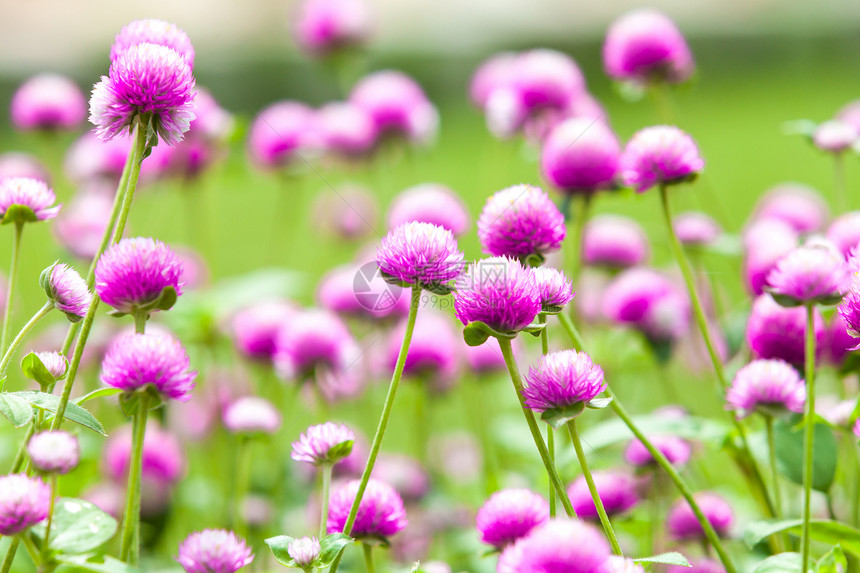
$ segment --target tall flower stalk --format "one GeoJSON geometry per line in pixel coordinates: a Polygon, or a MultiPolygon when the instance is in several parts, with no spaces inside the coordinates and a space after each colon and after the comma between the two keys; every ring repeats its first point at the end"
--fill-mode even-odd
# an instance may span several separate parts
{"type": "Polygon", "coordinates": [[[804,417],[803,477],[803,498],[801,544],[801,571],[806,571],[810,560],[811,543],[810,532],[811,506],[811,493],[814,474],[813,450],[814,444],[815,420],[815,359],[816,345],[814,323],[814,304],[806,304],[806,309],[805,364],[805,376],[807,395],[804,417]]]}
{"type": "Polygon", "coordinates": [[[13,302],[13,296],[17,274],[18,265],[20,253],[20,247],[23,230],[23,222],[15,222],[14,227],[12,249],[9,275],[3,322],[2,327],[2,337],[0,337],[0,350],[5,351],[7,347],[7,343],[9,335],[13,302]]]}

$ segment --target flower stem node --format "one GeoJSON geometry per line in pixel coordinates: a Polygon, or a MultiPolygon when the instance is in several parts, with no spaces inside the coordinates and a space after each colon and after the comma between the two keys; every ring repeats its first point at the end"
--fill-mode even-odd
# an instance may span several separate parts
{"type": "Polygon", "coordinates": [[[130,417],[134,416],[142,396],[146,395],[146,404],[149,410],[155,409],[161,406],[163,402],[162,396],[158,389],[152,384],[147,384],[132,390],[127,391],[120,395],[119,400],[120,405],[124,413],[130,417]]]}
{"type": "Polygon", "coordinates": [[[464,339],[467,345],[474,347],[482,345],[491,337],[498,339],[513,340],[519,331],[526,332],[536,337],[540,336],[541,331],[546,327],[546,323],[533,323],[518,331],[510,331],[504,332],[495,330],[487,324],[481,321],[473,321],[464,327],[463,333],[464,339]]]}

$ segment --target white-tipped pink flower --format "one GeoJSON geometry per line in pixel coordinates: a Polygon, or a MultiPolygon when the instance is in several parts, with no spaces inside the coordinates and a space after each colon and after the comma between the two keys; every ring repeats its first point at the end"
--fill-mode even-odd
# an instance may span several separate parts
{"type": "Polygon", "coordinates": [[[329,422],[323,424],[309,427],[305,433],[300,436],[299,440],[293,443],[292,460],[308,463],[317,466],[325,464],[334,464],[350,454],[355,438],[354,432],[345,426],[329,422]]]}

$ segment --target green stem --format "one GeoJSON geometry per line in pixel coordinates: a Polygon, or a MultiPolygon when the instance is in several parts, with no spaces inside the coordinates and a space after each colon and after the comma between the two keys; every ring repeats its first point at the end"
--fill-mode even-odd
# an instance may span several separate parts
{"type": "Polygon", "coordinates": [[[0,568],[0,573],[9,573],[20,542],[20,537],[16,536],[12,538],[2,565],[0,568]]]}
{"type": "Polygon", "coordinates": [[[51,495],[48,514],[46,520],[45,534],[42,543],[42,549],[41,553],[43,562],[47,559],[50,546],[50,536],[55,505],[55,501],[57,489],[57,475],[55,473],[51,475],[50,482],[50,487],[51,495]]]}
{"type": "Polygon", "coordinates": [[[375,571],[372,554],[372,546],[368,544],[363,544],[363,549],[364,557],[367,573],[375,573],[375,571]]]}
{"type": "Polygon", "coordinates": [[[2,335],[0,335],[0,350],[6,350],[9,333],[13,303],[13,296],[19,261],[21,239],[23,230],[24,222],[16,222],[14,228],[12,250],[6,297],[6,304],[4,314],[2,329],[2,335]]]}
{"type": "Polygon", "coordinates": [[[773,491],[773,496],[776,513],[775,518],[781,518],[782,514],[782,504],[776,454],[775,441],[773,427],[773,419],[770,415],[765,415],[766,433],[769,451],[769,457],[773,491]]]}
{"type": "Polygon", "coordinates": [[[666,124],[671,125],[675,123],[675,119],[674,106],[668,91],[668,86],[665,82],[657,80],[649,83],[649,91],[660,121],[666,124]]]}
{"type": "Polygon", "coordinates": [[[606,535],[609,540],[614,554],[624,556],[620,546],[595,484],[587,463],[587,459],[575,424],[575,418],[566,423],[584,477],[603,528],[606,535]]]}
{"type": "MultiPolygon", "coordinates": [[[[547,448],[552,465],[555,466],[555,441],[554,430],[552,426],[547,425],[547,448]]],[[[549,503],[550,517],[555,517],[557,512],[556,503],[556,498],[554,485],[550,482],[548,491],[549,503]]],[[[540,332],[541,345],[542,349],[542,353],[545,357],[549,352],[547,328],[545,326],[540,332]]],[[[541,324],[547,324],[547,315],[541,312],[538,316],[538,322],[541,324]]]]}
{"type": "Polygon", "coordinates": [[[149,405],[149,400],[146,392],[140,392],[137,407],[133,420],[132,433],[132,446],[127,484],[126,501],[121,538],[121,544],[120,559],[133,566],[137,565],[139,554],[140,487],[142,463],[142,456],[149,405]]]}
{"type": "Polygon", "coordinates": [[[134,197],[139,178],[141,165],[146,145],[146,136],[147,130],[143,120],[139,115],[132,137],[134,143],[131,154],[132,156],[132,163],[129,174],[128,181],[112,238],[113,243],[117,243],[122,238],[134,197]]]}
{"type": "Polygon", "coordinates": [[[811,508],[811,493],[813,477],[813,457],[815,418],[815,349],[814,304],[806,304],[805,366],[805,378],[807,394],[804,424],[803,476],[803,501],[801,547],[801,571],[807,571],[809,563],[811,548],[810,530],[811,508]]]}
{"type": "Polygon", "coordinates": [[[148,317],[148,313],[144,312],[137,312],[133,314],[135,329],[136,334],[145,334],[145,328],[148,317]]]}
{"type": "Polygon", "coordinates": [[[520,373],[514,358],[510,339],[499,338],[498,342],[505,360],[517,397],[533,438],[550,480],[568,516],[575,517],[576,515],[562,481],[550,457],[532,410],[526,406],[523,394],[523,385],[520,373]]]}
{"type": "Polygon", "coordinates": [[[26,458],[26,448],[29,441],[35,432],[38,425],[37,418],[34,416],[31,421],[19,447],[18,451],[13,462],[11,473],[19,473],[23,469],[26,458]]]}
{"type": "Polygon", "coordinates": [[[847,201],[845,163],[844,153],[837,153],[834,157],[834,174],[835,200],[836,206],[839,213],[845,213],[847,210],[847,201]]]}
{"type": "Polygon", "coordinates": [[[333,467],[331,463],[324,463],[320,468],[322,476],[321,507],[321,513],[319,529],[319,539],[321,540],[325,537],[327,530],[327,521],[331,479],[333,467]]]}
{"type": "Polygon", "coordinates": [[[584,228],[590,215],[593,195],[587,193],[582,196],[580,211],[575,217],[570,239],[570,250],[572,254],[568,263],[571,280],[575,283],[580,273],[582,266],[582,241],[584,232],[584,228]]]}
{"type": "Polygon", "coordinates": [[[48,300],[31,318],[18,333],[7,349],[0,363],[0,391],[2,391],[5,384],[5,379],[7,370],[12,358],[16,351],[20,346],[26,336],[35,325],[54,308],[53,303],[48,300]]]}
{"type": "Polygon", "coordinates": [[[23,532],[18,536],[21,540],[31,559],[37,568],[41,565],[42,561],[40,557],[39,552],[35,545],[30,537],[30,530],[23,532]]]}

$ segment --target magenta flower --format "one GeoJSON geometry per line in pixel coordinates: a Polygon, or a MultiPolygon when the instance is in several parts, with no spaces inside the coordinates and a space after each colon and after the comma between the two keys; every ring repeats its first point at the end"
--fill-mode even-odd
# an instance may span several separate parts
{"type": "MultiPolygon", "coordinates": [[[[405,528],[408,522],[402,499],[390,485],[374,479],[370,479],[359,504],[357,515],[351,534],[354,538],[373,537],[389,538],[405,528]]],[[[334,492],[331,497],[327,522],[327,533],[343,532],[348,514],[357,494],[360,480],[352,480],[334,492]]]]}
{"type": "Polygon", "coordinates": [[[191,534],[179,545],[177,560],[187,573],[233,573],[249,565],[255,559],[252,551],[246,544],[244,540],[231,531],[206,529],[191,534]]]}
{"type": "Polygon", "coordinates": [[[73,435],[65,431],[58,430],[54,431],[43,431],[32,436],[27,445],[27,452],[35,469],[40,472],[45,473],[67,474],[79,464],[81,454],[78,439],[73,435]]]}
{"type": "Polygon", "coordinates": [[[335,102],[328,104],[317,110],[315,119],[321,146],[328,152],[349,158],[360,157],[373,151],[377,142],[377,127],[369,113],[356,105],[348,102],[335,102]]]}
{"type": "Polygon", "coordinates": [[[320,542],[314,537],[304,537],[295,539],[288,544],[287,551],[290,557],[295,561],[297,566],[306,570],[311,568],[315,560],[319,557],[321,550],[320,542]]]}
{"type": "Polygon", "coordinates": [[[38,477],[29,477],[24,474],[8,474],[0,478],[0,535],[7,536],[13,536],[42,521],[47,517],[51,496],[51,488],[38,477]]]}
{"type": "Polygon", "coordinates": [[[668,279],[655,271],[645,268],[631,268],[620,274],[606,289],[603,296],[603,313],[609,319],[620,324],[627,324],[639,330],[653,341],[670,341],[679,339],[688,329],[691,318],[690,305],[685,293],[668,279]]]}
{"type": "MultiPolygon", "coordinates": [[[[691,447],[688,442],[676,436],[647,436],[653,446],[665,456],[669,462],[676,466],[686,465],[691,456],[691,447]]],[[[646,466],[656,464],[655,460],[643,443],[635,439],[630,441],[624,453],[625,461],[634,466],[646,466]]]]}
{"type": "Polygon", "coordinates": [[[146,43],[164,46],[171,49],[184,58],[190,67],[194,66],[195,53],[190,40],[186,33],[175,25],[164,21],[153,19],[145,19],[132,22],[122,28],[111,47],[110,62],[116,61],[124,51],[131,47],[146,43]]]}
{"type": "MultiPolygon", "coordinates": [[[[638,504],[639,500],[636,490],[636,483],[633,477],[624,473],[609,471],[594,471],[592,475],[599,496],[606,512],[610,516],[624,513],[631,509],[638,504]]],[[[586,482],[584,476],[579,476],[566,490],[577,516],[581,519],[598,520],[598,514],[586,482]]]]}
{"type": "Polygon", "coordinates": [[[52,228],[55,236],[59,243],[69,252],[80,259],[91,260],[98,251],[112,208],[112,199],[98,189],[92,190],[86,189],[78,192],[65,207],[61,214],[57,218],[52,228]]]}
{"type": "Polygon", "coordinates": [[[788,224],[798,233],[809,233],[823,229],[825,224],[829,217],[829,212],[827,204],[818,192],[810,187],[799,183],[783,183],[773,187],[762,197],[756,208],[755,219],[776,219],[788,224]]]}
{"type": "Polygon", "coordinates": [[[301,9],[297,19],[296,34],[296,41],[302,49],[313,54],[325,54],[350,46],[360,44],[367,40],[371,32],[371,18],[367,0],[304,0],[301,4],[301,9]]]}
{"type": "Polygon", "coordinates": [[[856,340],[860,335],[860,281],[856,278],[850,282],[849,288],[837,309],[838,315],[842,320],[847,333],[855,339],[851,349],[856,350],[860,345],[860,341],[856,340]]]}
{"type": "Polygon", "coordinates": [[[304,165],[303,155],[312,154],[319,145],[317,138],[316,119],[314,111],[305,104],[292,101],[280,101],[269,106],[262,110],[253,121],[248,138],[248,152],[254,162],[261,167],[275,169],[291,164],[304,165]]]}
{"type": "Polygon", "coordinates": [[[796,248],[799,236],[798,232],[788,223],[778,219],[764,218],[753,223],[745,232],[743,238],[745,255],[744,260],[744,279],[748,290],[755,295],[762,294],[767,283],[766,279],[778,261],[784,256],[796,248]]]}
{"type": "Polygon", "coordinates": [[[608,30],[603,49],[604,66],[607,73],[613,79],[630,81],[640,84],[646,84],[650,81],[658,80],[673,83],[679,83],[688,79],[694,71],[693,57],[683,36],[672,21],[662,13],[651,9],[640,9],[626,13],[615,21],[608,30]]]}
{"type": "Polygon", "coordinates": [[[541,299],[542,312],[549,313],[553,313],[558,312],[572,300],[575,294],[572,291],[572,282],[559,270],[549,267],[538,267],[533,269],[533,273],[540,293],[541,299]]]}
{"type": "Polygon", "coordinates": [[[740,417],[745,417],[760,408],[766,412],[772,412],[771,408],[782,409],[799,413],[803,412],[806,396],[805,384],[795,369],[783,360],[756,360],[739,369],[726,395],[727,407],[737,411],[740,417]]]}
{"type": "Polygon", "coordinates": [[[223,422],[228,431],[238,434],[275,434],[281,426],[281,418],[280,414],[273,404],[266,399],[254,396],[246,396],[238,399],[229,405],[223,413],[223,422]]]}
{"type": "Polygon", "coordinates": [[[49,300],[53,302],[55,308],[65,314],[71,322],[77,322],[86,315],[92,298],[91,294],[85,282],[77,272],[66,264],[56,263],[43,272],[41,279],[42,285],[45,290],[49,300]]]}
{"type": "Polygon", "coordinates": [[[579,521],[552,519],[542,526],[534,529],[525,537],[507,548],[500,557],[497,568],[497,573],[552,573],[556,572],[573,573],[609,573],[608,562],[610,555],[609,545],[599,531],[592,526],[579,521]]]}
{"type": "Polygon", "coordinates": [[[67,358],[58,352],[38,352],[37,355],[40,360],[52,376],[57,380],[64,378],[67,372],[69,364],[67,358]]]}
{"type": "Polygon", "coordinates": [[[318,309],[309,309],[296,314],[290,321],[282,324],[275,341],[274,363],[278,374],[284,378],[304,380],[321,370],[341,373],[348,369],[358,358],[358,349],[352,336],[341,319],[333,313],[318,309]]]}
{"type": "Polygon", "coordinates": [[[505,489],[494,493],[479,509],[476,518],[476,527],[481,542],[488,544],[500,549],[528,535],[533,529],[546,523],[549,519],[549,505],[543,497],[526,489],[505,489]]]}
{"type": "Polygon", "coordinates": [[[304,434],[301,434],[299,440],[293,443],[291,456],[293,460],[318,466],[326,464],[334,464],[350,454],[353,444],[356,439],[355,433],[346,426],[330,422],[309,427],[304,434]]]}
{"type": "Polygon", "coordinates": [[[478,321],[485,323],[495,331],[508,333],[522,330],[533,322],[541,310],[541,301],[540,292],[533,271],[524,267],[518,260],[506,257],[496,257],[481,260],[470,267],[468,275],[460,279],[461,286],[454,293],[454,305],[457,318],[465,325],[478,321]]]}
{"type": "Polygon", "coordinates": [[[545,192],[538,187],[525,184],[509,187],[497,192],[489,198],[482,211],[478,220],[478,233],[484,252],[494,256],[527,257],[531,255],[541,256],[559,249],[566,233],[564,217],[545,192]]]}
{"type": "Polygon", "coordinates": [[[853,144],[857,141],[859,136],[857,127],[847,122],[837,119],[823,122],[816,127],[812,135],[813,142],[816,147],[824,151],[836,154],[842,153],[851,148],[853,144]]]}
{"type": "Polygon", "coordinates": [[[485,108],[493,93],[510,85],[516,65],[518,54],[511,52],[503,52],[494,55],[483,62],[474,73],[470,82],[469,93],[471,101],[479,108],[485,108]]]}
{"type": "Polygon", "coordinates": [[[554,127],[544,142],[541,157],[541,167],[544,177],[556,187],[566,194],[593,193],[602,189],[609,189],[615,187],[621,153],[619,141],[609,126],[597,119],[583,118],[570,118],[554,127]]]}
{"type": "Polygon", "coordinates": [[[841,215],[832,222],[826,233],[826,238],[830,241],[847,257],[852,249],[860,243],[860,211],[852,211],[841,215]]]}
{"type": "Polygon", "coordinates": [[[258,302],[237,312],[230,323],[234,344],[241,353],[251,358],[271,360],[275,353],[277,334],[283,325],[290,322],[298,312],[294,305],[286,301],[276,300],[258,302]]]}
{"type": "Polygon", "coordinates": [[[379,273],[370,274],[367,266],[354,264],[334,268],[326,274],[318,285],[317,298],[321,306],[338,314],[363,318],[378,319],[389,317],[406,316],[409,310],[410,300],[409,294],[400,286],[387,284],[379,273]]]}
{"type": "Polygon", "coordinates": [[[124,334],[113,341],[102,363],[101,380],[105,385],[121,389],[126,392],[133,392],[146,389],[151,386],[165,399],[171,399],[183,402],[190,400],[197,372],[189,370],[189,359],[181,343],[167,335],[154,333],[140,334],[124,334]]]}
{"type": "Polygon", "coordinates": [[[470,221],[468,212],[462,200],[456,193],[447,186],[437,183],[423,183],[409,188],[398,195],[393,201],[388,214],[388,222],[389,228],[393,229],[402,224],[413,221],[425,222],[445,228],[456,236],[464,233],[469,227],[470,221]]]}
{"type": "Polygon", "coordinates": [[[464,256],[458,248],[456,240],[450,230],[433,224],[421,222],[408,222],[400,225],[388,233],[377,250],[377,263],[381,272],[393,281],[430,290],[445,288],[446,284],[460,276],[464,269],[464,256]]]}
{"type": "Polygon", "coordinates": [[[53,206],[56,200],[54,193],[42,180],[20,177],[10,177],[0,181],[0,219],[5,223],[16,221],[21,223],[41,221],[56,217],[61,207],[60,205],[53,206]],[[23,208],[25,213],[16,213],[14,208],[23,208]]]}
{"type": "Polygon", "coordinates": [[[537,367],[530,367],[525,379],[523,394],[527,406],[538,412],[557,409],[562,410],[579,405],[583,407],[606,389],[603,370],[599,365],[594,364],[586,353],[572,350],[565,350],[544,355],[537,367]]]}
{"type": "Polygon", "coordinates": [[[615,215],[599,215],[594,217],[586,224],[583,237],[582,253],[584,264],[598,266],[606,266],[612,268],[626,268],[644,263],[649,255],[649,245],[647,237],[639,224],[634,220],[627,217],[615,215]]]}
{"type": "Polygon", "coordinates": [[[166,244],[154,239],[137,237],[124,239],[110,247],[100,258],[95,269],[95,289],[101,300],[121,313],[128,314],[166,310],[161,304],[165,289],[172,289],[177,296],[182,294],[182,265],[178,257],[166,244]]]}
{"type": "Polygon", "coordinates": [[[705,164],[693,139],[679,128],[672,126],[662,125],[644,128],[635,134],[627,144],[621,159],[621,175],[626,185],[634,187],[637,192],[643,192],[654,186],[662,186],[674,184],[692,179],[703,170],[705,164]]]}
{"type": "Polygon", "coordinates": [[[349,101],[363,109],[372,117],[380,134],[387,133],[404,136],[411,141],[422,143],[432,140],[438,129],[438,112],[416,81],[402,72],[390,70],[375,71],[366,76],[355,85],[349,97],[349,101]]]}
{"type": "MultiPolygon", "coordinates": [[[[163,486],[174,484],[181,478],[185,467],[185,457],[181,446],[177,438],[165,430],[155,421],[148,421],[145,433],[142,458],[142,475],[144,480],[163,486]]],[[[129,467],[132,443],[131,426],[127,425],[112,434],[104,448],[102,462],[105,474],[116,482],[121,482],[126,478],[129,467]]]]}
{"type": "Polygon", "coordinates": [[[689,246],[699,246],[711,244],[717,240],[722,234],[722,229],[718,223],[710,216],[704,213],[698,212],[687,212],[679,215],[673,220],[673,226],[676,234],[680,242],[689,246]]]}
{"type": "Polygon", "coordinates": [[[585,80],[577,64],[566,54],[554,50],[544,49],[525,51],[518,56],[512,79],[515,93],[525,109],[530,111],[543,108],[565,108],[571,100],[585,92],[585,80]]]}
{"type": "Polygon", "coordinates": [[[830,323],[826,328],[824,339],[826,353],[826,357],[832,365],[840,366],[844,363],[845,359],[853,349],[857,346],[858,342],[848,331],[846,321],[838,312],[837,307],[837,314],[832,317],[830,323]]]}
{"type": "Polygon", "coordinates": [[[834,304],[840,300],[848,285],[848,275],[845,270],[843,259],[836,250],[828,245],[805,245],[792,251],[779,260],[767,278],[768,290],[778,303],[784,306],[796,306],[804,304],[834,304]]]}
{"type": "Polygon", "coordinates": [[[65,130],[76,129],[86,118],[87,103],[82,91],[74,82],[64,76],[53,74],[40,74],[30,78],[20,86],[13,96],[11,104],[11,117],[13,125],[20,130],[65,130]]]}
{"type": "MultiPolygon", "coordinates": [[[[746,331],[746,340],[755,357],[765,359],[781,359],[797,367],[802,367],[805,361],[804,346],[806,330],[806,312],[802,307],[786,308],[777,304],[770,295],[766,294],[758,297],[754,302],[748,321],[746,331]]],[[[816,311],[814,317],[814,325],[817,354],[823,346],[824,326],[820,313],[816,311]]]]}
{"type": "MultiPolygon", "coordinates": [[[[709,492],[701,492],[694,495],[695,501],[718,535],[723,538],[728,535],[734,520],[734,516],[731,506],[719,495],[709,492]]],[[[666,519],[666,526],[671,536],[679,540],[705,538],[701,525],[685,499],[679,499],[671,508],[666,519]]]]}

